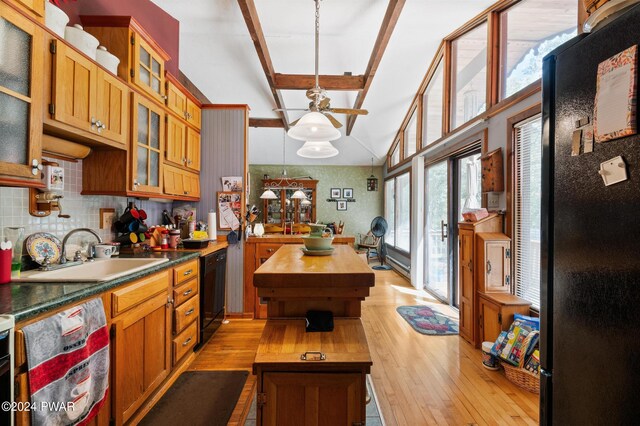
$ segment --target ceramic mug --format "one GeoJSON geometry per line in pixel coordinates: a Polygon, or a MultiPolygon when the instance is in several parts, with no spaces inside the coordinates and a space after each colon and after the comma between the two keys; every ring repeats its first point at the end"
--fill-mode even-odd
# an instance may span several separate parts
{"type": "Polygon", "coordinates": [[[94,246],[94,251],[96,259],[97,258],[110,258],[114,251],[114,247],[112,245],[106,244],[98,244],[94,246]]]}

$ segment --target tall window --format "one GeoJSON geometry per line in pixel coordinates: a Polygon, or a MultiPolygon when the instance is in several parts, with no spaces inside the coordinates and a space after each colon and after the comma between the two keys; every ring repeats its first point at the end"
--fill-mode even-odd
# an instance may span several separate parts
{"type": "Polygon", "coordinates": [[[415,154],[417,147],[417,108],[415,108],[411,114],[411,117],[403,133],[404,135],[404,157],[402,158],[407,158],[415,154]]]}
{"type": "Polygon", "coordinates": [[[541,160],[542,156],[541,135],[541,119],[539,115],[515,125],[515,170],[516,180],[514,214],[514,249],[516,294],[532,303],[533,307],[540,308],[540,240],[541,216],[541,160]]]}
{"type": "Polygon", "coordinates": [[[427,87],[423,96],[423,137],[422,146],[424,147],[442,137],[442,119],[443,103],[444,87],[443,89],[444,75],[443,62],[441,59],[427,87]]]}
{"type": "MultiPolygon", "coordinates": [[[[396,165],[400,162],[400,144],[396,143],[395,147],[394,147],[390,157],[390,162],[389,166],[392,167],[396,165]]],[[[396,142],[400,142],[397,139],[396,142]]]]}
{"type": "Polygon", "coordinates": [[[385,243],[395,247],[395,179],[392,179],[385,181],[385,218],[387,222],[388,226],[387,234],[385,236],[385,243]]]}
{"type": "Polygon", "coordinates": [[[385,239],[386,243],[396,248],[406,252],[410,252],[410,173],[408,172],[385,182],[385,217],[389,226],[385,239]]]}
{"type": "Polygon", "coordinates": [[[397,219],[396,226],[396,247],[407,252],[410,252],[410,174],[406,173],[396,178],[396,215],[397,219]]]}
{"type": "Polygon", "coordinates": [[[574,0],[523,0],[500,14],[500,26],[502,37],[507,43],[501,42],[500,69],[500,98],[503,99],[513,94],[542,77],[542,58],[557,47],[577,34],[577,21],[578,3],[574,0]]]}
{"type": "Polygon", "coordinates": [[[485,22],[452,42],[451,55],[453,72],[451,94],[452,101],[451,120],[452,129],[456,128],[477,116],[486,110],[487,61],[487,50],[488,42],[487,38],[488,28],[485,22]]]}

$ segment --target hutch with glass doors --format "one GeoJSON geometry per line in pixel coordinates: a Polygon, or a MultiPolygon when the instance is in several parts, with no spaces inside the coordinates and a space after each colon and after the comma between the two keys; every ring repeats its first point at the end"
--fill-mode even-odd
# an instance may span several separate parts
{"type": "Polygon", "coordinates": [[[315,223],[316,219],[316,194],[317,180],[305,179],[265,179],[262,186],[266,189],[270,189],[276,194],[277,198],[273,199],[264,199],[264,213],[265,223],[279,226],[284,229],[286,223],[315,223]],[[303,191],[308,199],[300,199],[292,198],[292,196],[297,189],[303,191]]]}

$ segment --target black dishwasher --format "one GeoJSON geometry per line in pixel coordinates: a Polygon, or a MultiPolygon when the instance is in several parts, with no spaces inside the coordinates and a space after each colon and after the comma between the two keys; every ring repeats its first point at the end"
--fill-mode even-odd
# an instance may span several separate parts
{"type": "Polygon", "coordinates": [[[207,342],[221,324],[224,319],[225,301],[226,261],[227,255],[227,250],[223,249],[210,254],[201,258],[200,273],[200,342],[198,348],[207,342]]]}

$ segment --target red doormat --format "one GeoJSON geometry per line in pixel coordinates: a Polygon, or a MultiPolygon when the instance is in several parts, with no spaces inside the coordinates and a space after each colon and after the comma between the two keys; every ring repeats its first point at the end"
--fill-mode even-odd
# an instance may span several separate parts
{"type": "Polygon", "coordinates": [[[458,319],[453,318],[445,315],[432,307],[421,305],[416,306],[401,306],[397,308],[397,312],[417,331],[422,334],[431,335],[457,335],[459,331],[458,319]]]}

